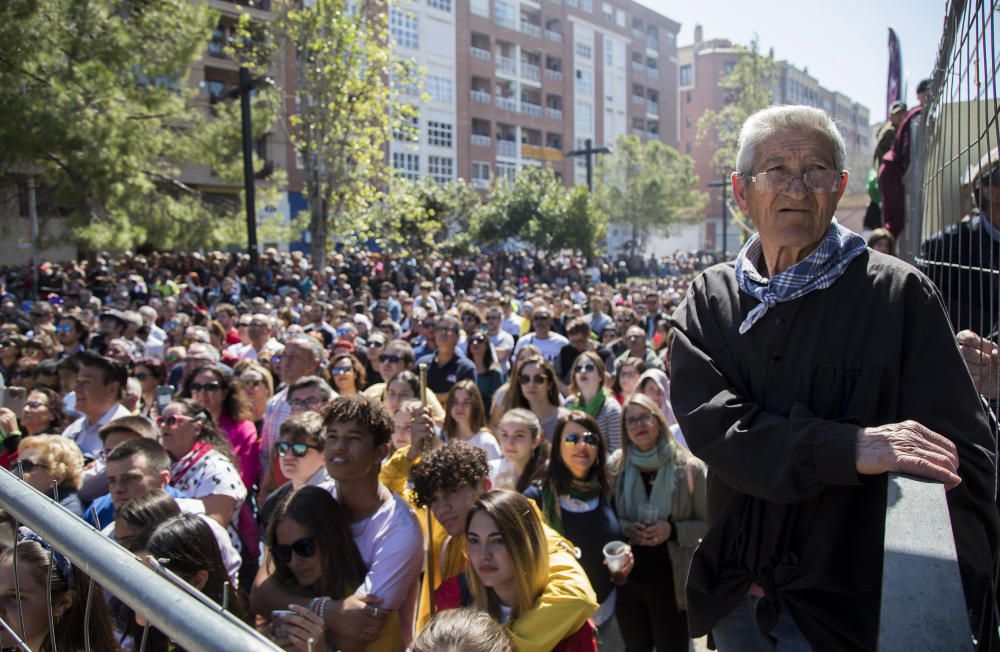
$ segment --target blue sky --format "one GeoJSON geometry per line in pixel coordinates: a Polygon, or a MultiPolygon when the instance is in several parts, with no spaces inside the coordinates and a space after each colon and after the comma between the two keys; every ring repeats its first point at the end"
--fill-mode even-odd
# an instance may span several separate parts
{"type": "Polygon", "coordinates": [[[920,79],[929,77],[935,62],[944,22],[946,0],[853,0],[790,2],[786,0],[637,0],[643,4],[682,24],[678,44],[682,46],[692,43],[694,24],[703,25],[705,38],[726,38],[746,45],[756,33],[764,54],[773,46],[776,59],[784,59],[809,71],[824,87],[844,93],[869,108],[873,123],[884,119],[888,57],[887,40],[889,26],[895,30],[901,42],[907,105],[915,103],[915,88],[920,79]]]}

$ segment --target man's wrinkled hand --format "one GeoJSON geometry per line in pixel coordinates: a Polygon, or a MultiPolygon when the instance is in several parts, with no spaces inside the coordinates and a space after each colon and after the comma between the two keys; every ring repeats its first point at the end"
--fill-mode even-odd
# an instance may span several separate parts
{"type": "Polygon", "coordinates": [[[914,421],[905,422],[866,428],[859,432],[856,447],[856,468],[858,473],[864,475],[877,475],[889,472],[906,473],[942,482],[948,489],[952,489],[962,481],[957,473],[959,461],[956,447],[952,441],[914,421]]]}

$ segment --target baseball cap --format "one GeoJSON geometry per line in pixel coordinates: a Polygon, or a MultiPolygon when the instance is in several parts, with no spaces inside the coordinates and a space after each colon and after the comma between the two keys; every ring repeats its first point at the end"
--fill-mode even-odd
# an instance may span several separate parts
{"type": "Polygon", "coordinates": [[[894,115],[899,112],[904,112],[908,109],[905,103],[901,101],[894,101],[890,106],[889,111],[889,115],[894,115]]]}

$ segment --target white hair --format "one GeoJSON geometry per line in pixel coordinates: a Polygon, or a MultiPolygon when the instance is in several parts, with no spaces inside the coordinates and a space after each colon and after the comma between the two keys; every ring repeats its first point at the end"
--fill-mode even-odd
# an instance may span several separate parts
{"type": "Polygon", "coordinates": [[[846,162],[846,149],[844,141],[833,120],[823,111],[817,108],[799,105],[775,106],[756,112],[747,119],[740,131],[736,167],[738,173],[747,176],[751,176],[756,149],[763,142],[780,131],[795,131],[815,133],[828,140],[833,153],[835,169],[844,170],[846,162]]]}

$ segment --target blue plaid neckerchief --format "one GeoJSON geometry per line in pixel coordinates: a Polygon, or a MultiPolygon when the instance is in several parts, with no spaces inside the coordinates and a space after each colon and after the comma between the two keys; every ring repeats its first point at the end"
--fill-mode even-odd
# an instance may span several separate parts
{"type": "Polygon", "coordinates": [[[866,250],[866,242],[862,237],[838,224],[834,217],[819,246],[803,260],[770,278],[763,277],[757,270],[753,261],[762,259],[762,249],[758,234],[754,234],[741,250],[736,261],[735,272],[739,288],[761,302],[753,308],[739,327],[739,334],[745,334],[774,304],[795,300],[813,291],[828,288],[840,277],[852,260],[866,250]]]}

